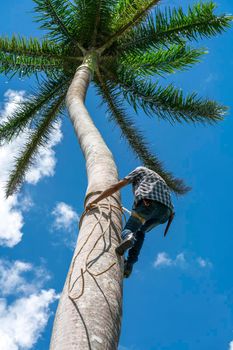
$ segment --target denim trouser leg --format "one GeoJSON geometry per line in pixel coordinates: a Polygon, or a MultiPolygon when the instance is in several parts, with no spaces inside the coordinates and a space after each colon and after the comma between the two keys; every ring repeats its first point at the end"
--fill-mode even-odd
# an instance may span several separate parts
{"type": "Polygon", "coordinates": [[[127,261],[133,264],[138,261],[138,257],[143,244],[146,232],[148,232],[160,224],[165,223],[168,219],[171,213],[170,209],[158,202],[152,202],[149,207],[144,205],[143,201],[140,201],[137,205],[133,207],[133,210],[141,216],[147,220],[143,225],[140,220],[132,216],[131,215],[129,219],[126,224],[122,233],[122,238],[125,239],[129,234],[133,233],[135,240],[133,247],[129,250],[128,257],[127,261]]]}
{"type": "Polygon", "coordinates": [[[128,263],[133,264],[137,262],[145,237],[145,233],[150,231],[151,230],[159,224],[157,219],[150,219],[143,225],[141,225],[141,228],[134,234],[135,240],[134,246],[128,251],[128,257],[127,259],[128,263]]]}
{"type": "Polygon", "coordinates": [[[127,222],[122,232],[122,239],[125,239],[129,234],[134,233],[134,234],[139,230],[142,225],[141,221],[138,219],[132,216],[131,215],[127,222]]]}
{"type": "Polygon", "coordinates": [[[145,234],[143,231],[139,230],[138,230],[135,235],[135,241],[134,246],[130,249],[129,249],[128,253],[128,257],[127,259],[128,263],[133,264],[137,262],[138,261],[138,257],[144,242],[145,234]]]}

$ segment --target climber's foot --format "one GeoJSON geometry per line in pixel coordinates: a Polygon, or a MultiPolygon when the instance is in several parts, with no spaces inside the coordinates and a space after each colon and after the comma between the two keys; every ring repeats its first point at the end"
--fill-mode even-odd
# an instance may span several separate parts
{"type": "Polygon", "coordinates": [[[120,244],[115,250],[118,255],[122,256],[125,252],[126,251],[134,245],[134,243],[135,239],[133,233],[132,233],[128,235],[120,244]]]}

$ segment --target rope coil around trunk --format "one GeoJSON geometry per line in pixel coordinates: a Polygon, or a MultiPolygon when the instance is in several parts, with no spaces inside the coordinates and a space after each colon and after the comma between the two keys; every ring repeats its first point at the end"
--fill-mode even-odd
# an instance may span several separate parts
{"type": "MultiPolygon", "coordinates": [[[[82,214],[80,219],[79,228],[81,227],[84,217],[88,213],[94,210],[98,209],[100,215],[97,221],[94,225],[90,233],[81,247],[75,256],[74,256],[68,278],[68,294],[69,298],[73,301],[77,300],[83,295],[85,288],[85,273],[89,273],[93,279],[94,278],[103,274],[110,270],[117,262],[112,263],[109,267],[102,271],[98,273],[94,273],[89,270],[88,264],[90,263],[89,258],[91,254],[95,248],[101,238],[104,238],[105,234],[109,229],[111,222],[111,214],[113,209],[117,209],[123,216],[126,222],[126,218],[123,209],[123,207],[115,205],[108,203],[104,204],[98,204],[94,206],[88,211],[84,210],[83,214],[82,214]],[[105,208],[109,209],[107,216],[108,218],[108,224],[104,231],[97,239],[94,244],[92,248],[88,254],[85,261],[85,269],[81,269],[81,274],[71,283],[74,267],[76,261],[79,255],[88,241],[92,235],[97,225],[100,224],[102,218],[104,214],[102,209],[107,209],[105,208]],[[72,295],[72,291],[75,285],[81,277],[82,285],[80,294],[76,296],[72,295]]],[[[92,195],[97,194],[97,192],[91,193],[85,198],[85,204],[88,198],[92,195]]],[[[108,201],[109,203],[109,198],[108,201]]]]}

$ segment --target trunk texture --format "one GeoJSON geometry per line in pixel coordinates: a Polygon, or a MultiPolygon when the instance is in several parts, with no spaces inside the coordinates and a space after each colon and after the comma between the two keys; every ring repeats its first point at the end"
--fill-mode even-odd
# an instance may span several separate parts
{"type": "MultiPolygon", "coordinates": [[[[113,350],[117,349],[120,331],[122,307],[122,260],[115,255],[115,248],[120,241],[121,223],[121,214],[119,208],[120,199],[118,194],[101,202],[101,207],[83,216],[79,232],[77,244],[56,314],[50,346],[50,350],[113,350]]],[[[92,121],[84,105],[86,93],[91,77],[91,71],[86,63],[78,69],[68,91],[66,103],[73,125],[86,160],[88,183],[87,194],[89,194],[87,202],[96,198],[94,192],[103,190],[118,181],[117,170],[112,155],[92,121]]]]}

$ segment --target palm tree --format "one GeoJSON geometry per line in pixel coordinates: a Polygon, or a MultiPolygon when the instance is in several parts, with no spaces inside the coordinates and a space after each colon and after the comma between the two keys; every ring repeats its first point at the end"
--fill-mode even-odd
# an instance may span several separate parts
{"type": "MultiPolygon", "coordinates": [[[[27,129],[29,135],[25,146],[15,162],[15,166],[9,177],[6,194],[11,195],[22,183],[25,175],[41,147],[45,147],[51,131],[63,112],[66,106],[86,161],[88,185],[85,203],[93,200],[98,193],[118,181],[117,169],[112,155],[95,126],[84,104],[88,86],[92,83],[107,106],[109,118],[119,126],[123,136],[142,163],[159,173],[175,193],[182,194],[188,190],[184,183],[165,170],[156,156],[152,153],[146,140],[126,111],[125,103],[129,103],[137,114],[140,108],[149,116],[155,115],[170,122],[214,123],[223,119],[226,108],[213,101],[200,97],[195,93],[184,96],[183,92],[170,84],[165,87],[159,84],[159,78],[179,70],[185,70],[199,61],[206,50],[192,47],[192,42],[204,38],[209,38],[222,32],[230,26],[231,16],[215,14],[214,2],[200,3],[188,8],[186,14],[181,8],[158,10],[160,0],[34,0],[36,4],[35,11],[37,20],[47,32],[42,40],[17,36],[0,38],[0,72],[9,76],[19,75],[21,77],[36,75],[38,79],[38,85],[34,94],[17,109],[9,119],[0,125],[0,143],[9,142],[27,129]]],[[[77,245],[56,315],[50,349],[68,350],[77,349],[117,349],[120,330],[122,294],[122,260],[116,256],[114,250],[120,239],[121,223],[120,198],[118,194],[101,203],[100,207],[83,216],[81,221],[77,245]]]]}

